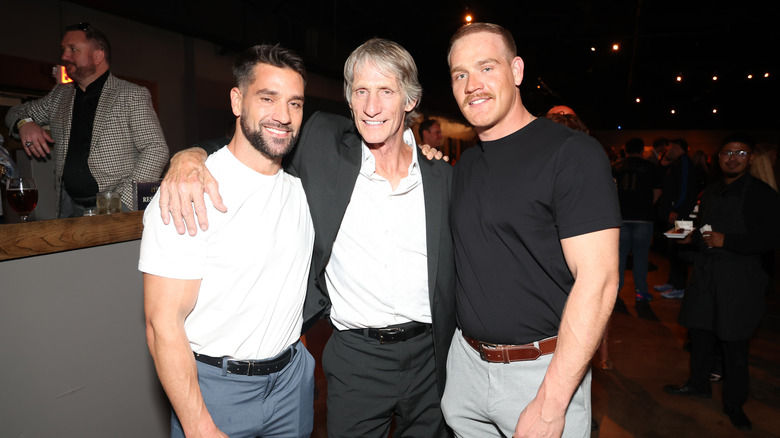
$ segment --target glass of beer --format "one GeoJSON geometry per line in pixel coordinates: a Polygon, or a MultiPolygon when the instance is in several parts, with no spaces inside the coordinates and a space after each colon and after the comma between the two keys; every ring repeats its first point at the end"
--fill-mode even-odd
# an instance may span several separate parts
{"type": "Polygon", "coordinates": [[[6,190],[7,200],[12,209],[20,215],[21,222],[28,222],[28,216],[36,206],[38,201],[38,191],[33,178],[19,177],[17,178],[8,178],[6,181],[6,190]]]}

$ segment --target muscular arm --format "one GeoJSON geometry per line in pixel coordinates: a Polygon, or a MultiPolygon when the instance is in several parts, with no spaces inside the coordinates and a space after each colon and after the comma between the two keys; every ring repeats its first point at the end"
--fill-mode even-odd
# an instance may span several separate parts
{"type": "Polygon", "coordinates": [[[144,306],[146,318],[146,332],[148,345],[153,358],[159,379],[183,427],[186,437],[227,437],[218,430],[205,406],[198,383],[196,363],[184,329],[184,320],[194,307],[200,285],[200,280],[177,280],[144,273],[144,306]]]}
{"type": "Polygon", "coordinates": [[[544,379],[535,398],[520,415],[514,437],[560,437],[563,431],[565,412],[573,395],[587,370],[590,361],[599,343],[615,302],[618,282],[618,228],[612,228],[560,240],[566,261],[575,279],[565,307],[559,331],[557,347],[544,379]]]}
{"type": "Polygon", "coordinates": [[[214,207],[221,212],[228,212],[218,191],[218,183],[205,166],[206,152],[200,148],[194,147],[178,152],[171,160],[170,167],[160,187],[160,209],[163,222],[168,225],[172,217],[176,230],[180,235],[187,231],[194,236],[197,232],[195,218],[196,214],[201,229],[205,231],[208,227],[208,221],[204,193],[208,193],[214,207]]]}

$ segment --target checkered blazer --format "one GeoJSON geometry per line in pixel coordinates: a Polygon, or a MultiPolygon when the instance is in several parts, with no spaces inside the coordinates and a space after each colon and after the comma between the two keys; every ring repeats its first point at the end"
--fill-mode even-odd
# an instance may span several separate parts
{"type": "MultiPolygon", "coordinates": [[[[150,94],[146,88],[117,78],[110,73],[101,92],[94,120],[88,165],[99,186],[99,191],[110,190],[121,192],[122,203],[132,210],[132,181],[159,178],[168,160],[169,152],[161,127],[151,102],[150,94]]],[[[10,128],[17,120],[30,117],[40,126],[49,125],[55,144],[52,154],[55,160],[55,191],[59,194],[62,186],[61,182],[69,140],[75,91],[75,84],[58,84],[46,97],[11,108],[6,117],[6,123],[10,128]]],[[[59,211],[59,195],[57,201],[57,211],[59,211]]]]}

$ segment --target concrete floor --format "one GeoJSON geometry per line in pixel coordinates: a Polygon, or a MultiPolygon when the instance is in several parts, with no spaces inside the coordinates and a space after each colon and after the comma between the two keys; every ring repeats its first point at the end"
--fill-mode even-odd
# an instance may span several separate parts
{"type": "MultiPolygon", "coordinates": [[[[694,438],[747,436],[756,437],[780,437],[780,288],[776,282],[774,292],[768,296],[767,310],[760,327],[750,344],[750,398],[743,408],[753,424],[752,432],[741,432],[734,428],[721,410],[721,384],[713,385],[713,399],[686,398],[663,393],[662,386],[670,383],[681,384],[687,379],[689,355],[683,347],[687,331],[676,323],[681,301],[663,299],[653,290],[653,302],[635,305],[631,272],[627,270],[625,284],[620,294],[623,305],[619,302],[613,315],[608,344],[614,369],[605,371],[598,368],[598,362],[593,360],[593,415],[600,427],[592,433],[592,437],[612,438],[633,437],[690,437],[694,438]]],[[[318,362],[316,374],[315,427],[312,437],[326,437],[325,416],[325,385],[319,361],[322,349],[330,333],[330,327],[322,320],[307,335],[307,343],[318,362]]],[[[668,272],[668,262],[664,257],[651,253],[651,263],[659,267],[648,274],[649,285],[665,283],[668,272]]]]}

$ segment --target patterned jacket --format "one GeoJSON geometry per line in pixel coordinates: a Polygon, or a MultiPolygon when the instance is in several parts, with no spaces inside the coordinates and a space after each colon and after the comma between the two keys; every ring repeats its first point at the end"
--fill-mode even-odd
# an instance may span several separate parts
{"type": "MultiPolygon", "coordinates": [[[[89,169],[96,180],[100,191],[111,189],[120,192],[123,204],[132,210],[132,182],[159,178],[168,160],[169,152],[160,124],[152,105],[150,94],[146,88],[120,79],[109,73],[100,96],[94,121],[88,161],[89,169]]],[[[10,129],[18,119],[31,118],[40,126],[49,125],[55,142],[52,154],[55,160],[55,188],[57,195],[57,212],[60,207],[59,195],[62,187],[62,177],[70,136],[75,84],[59,84],[45,97],[10,108],[5,120],[10,129]]]]}

